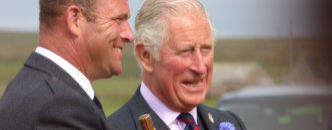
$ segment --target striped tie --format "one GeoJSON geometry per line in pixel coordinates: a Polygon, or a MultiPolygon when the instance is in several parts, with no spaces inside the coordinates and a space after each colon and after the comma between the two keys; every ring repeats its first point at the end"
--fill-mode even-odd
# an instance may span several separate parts
{"type": "Polygon", "coordinates": [[[199,130],[199,126],[196,124],[195,123],[193,118],[191,114],[187,113],[181,113],[177,118],[178,120],[186,124],[185,128],[183,129],[186,130],[199,130]]]}

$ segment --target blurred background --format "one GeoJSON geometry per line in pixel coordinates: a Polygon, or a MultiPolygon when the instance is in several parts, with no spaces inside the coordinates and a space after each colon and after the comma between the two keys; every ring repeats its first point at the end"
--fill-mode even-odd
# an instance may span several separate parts
{"type": "MultiPolygon", "coordinates": [[[[331,4],[330,0],[215,0],[201,0],[209,14],[216,30],[214,67],[213,78],[211,89],[204,104],[221,109],[227,109],[222,102],[223,97],[229,93],[235,92],[250,88],[302,88],[329,88],[323,90],[330,91],[332,86],[332,42],[331,32],[332,27],[331,4]]],[[[38,44],[38,15],[39,9],[37,0],[22,1],[16,0],[1,0],[0,5],[0,47],[0,97],[4,91],[7,85],[23,65],[25,60],[38,44]]],[[[123,73],[119,76],[96,81],[93,85],[95,91],[103,105],[107,116],[124,104],[132,95],[141,81],[139,69],[133,54],[133,43],[126,46],[123,52],[123,73]]],[[[314,119],[318,126],[324,125],[321,129],[332,129],[331,100],[327,101],[323,107],[306,103],[308,100],[300,99],[295,102],[304,102],[296,110],[290,109],[277,112],[273,112],[278,108],[265,107],[260,111],[267,116],[275,113],[276,123],[288,126],[295,120],[296,112],[301,111],[303,115],[311,115],[310,122],[314,119]]],[[[131,12],[130,24],[134,28],[134,19],[137,12],[144,0],[129,0],[131,12]]],[[[244,115],[240,115],[244,120],[249,129],[267,129],[262,126],[252,128],[244,115]]],[[[282,127],[269,125],[268,129],[276,129],[282,127]]],[[[230,99],[242,96],[234,94],[230,99]]],[[[242,104],[241,108],[249,104],[242,104]]],[[[324,96],[323,99],[331,99],[324,96]]]]}

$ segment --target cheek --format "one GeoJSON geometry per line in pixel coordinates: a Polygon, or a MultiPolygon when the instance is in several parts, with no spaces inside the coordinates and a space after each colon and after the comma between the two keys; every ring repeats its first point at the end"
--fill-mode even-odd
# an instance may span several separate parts
{"type": "Polygon", "coordinates": [[[205,63],[208,69],[208,71],[211,71],[213,67],[213,62],[214,58],[213,60],[214,56],[214,53],[212,53],[212,54],[207,57],[206,56],[205,63]]]}
{"type": "Polygon", "coordinates": [[[105,55],[101,53],[105,53],[105,52],[104,48],[102,44],[99,43],[101,42],[96,42],[94,43],[88,45],[90,45],[89,50],[90,50],[89,52],[91,56],[93,61],[96,62],[98,62],[102,60],[104,56],[105,55]]]}
{"type": "Polygon", "coordinates": [[[183,73],[186,69],[190,65],[191,61],[187,59],[179,58],[175,58],[171,60],[168,64],[168,70],[172,70],[174,73],[175,74],[183,73]]]}
{"type": "Polygon", "coordinates": [[[179,80],[180,80],[182,75],[183,75],[185,70],[186,70],[187,64],[184,60],[178,59],[171,59],[173,60],[169,60],[161,66],[158,67],[160,67],[157,73],[163,81],[162,82],[163,85],[168,86],[173,86],[173,87],[169,87],[165,88],[168,89],[165,91],[173,91],[174,88],[172,88],[177,85],[179,80]]]}
{"type": "Polygon", "coordinates": [[[211,56],[206,59],[205,64],[207,68],[207,84],[209,85],[211,82],[212,78],[213,64],[213,53],[211,56]]]}
{"type": "Polygon", "coordinates": [[[109,23],[105,24],[99,27],[97,32],[100,36],[98,37],[102,37],[106,42],[111,43],[109,42],[114,41],[119,34],[119,30],[118,32],[119,29],[116,23],[109,23]]]}
{"type": "Polygon", "coordinates": [[[121,32],[120,29],[119,25],[115,23],[116,24],[114,24],[109,28],[106,30],[105,31],[110,39],[117,39],[120,35],[121,32]]]}

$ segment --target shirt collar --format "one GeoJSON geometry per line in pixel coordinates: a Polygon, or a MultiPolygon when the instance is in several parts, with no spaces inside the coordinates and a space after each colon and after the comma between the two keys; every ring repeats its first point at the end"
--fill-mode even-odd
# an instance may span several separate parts
{"type": "MultiPolygon", "coordinates": [[[[144,83],[143,81],[141,84],[140,92],[144,99],[152,110],[156,113],[161,120],[168,126],[172,124],[177,118],[181,113],[179,112],[174,111],[170,109],[157,97],[150,91],[144,83]]],[[[195,107],[189,112],[193,117],[196,123],[197,123],[197,107],[195,107]]]]}
{"type": "Polygon", "coordinates": [[[53,52],[45,48],[38,46],[35,51],[37,53],[47,58],[56,64],[72,77],[80,86],[87,94],[91,100],[94,98],[94,91],[90,82],[85,75],[80,72],[80,71],[67,61],[53,52]]]}

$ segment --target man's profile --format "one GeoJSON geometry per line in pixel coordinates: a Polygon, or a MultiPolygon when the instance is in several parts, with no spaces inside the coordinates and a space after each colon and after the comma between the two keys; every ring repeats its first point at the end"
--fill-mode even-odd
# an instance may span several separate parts
{"type": "Polygon", "coordinates": [[[127,21],[130,15],[128,4],[128,0],[40,0],[40,31],[39,45],[26,61],[20,71],[8,85],[0,101],[0,130],[51,129],[79,129],[96,130],[109,129],[105,123],[106,119],[101,105],[96,97],[91,84],[94,81],[101,78],[106,78],[120,74],[122,69],[121,62],[121,52],[125,43],[133,41],[134,37],[131,29],[127,21]]]}

